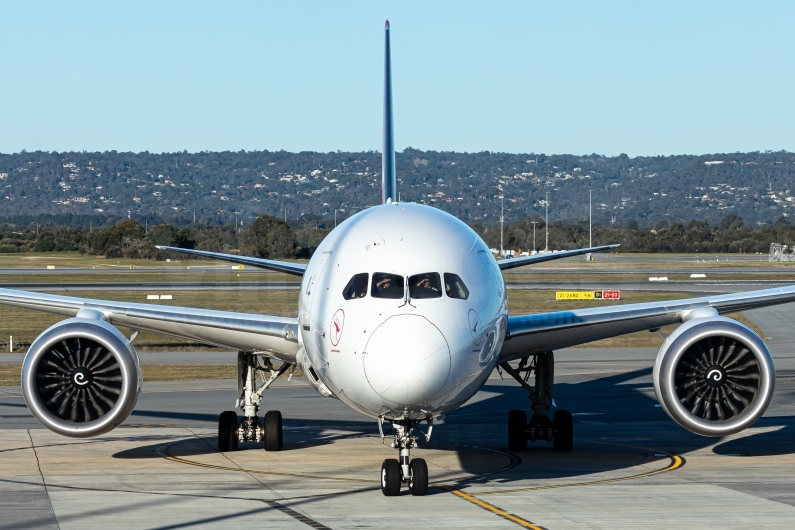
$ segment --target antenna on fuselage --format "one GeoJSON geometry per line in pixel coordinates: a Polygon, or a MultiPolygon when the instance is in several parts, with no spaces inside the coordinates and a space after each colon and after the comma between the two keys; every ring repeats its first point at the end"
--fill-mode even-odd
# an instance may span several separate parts
{"type": "Polygon", "coordinates": [[[385,24],[385,47],[384,70],[384,95],[383,128],[382,171],[382,204],[396,202],[396,179],[395,158],[392,101],[391,68],[391,60],[389,26],[388,19],[385,24]]]}

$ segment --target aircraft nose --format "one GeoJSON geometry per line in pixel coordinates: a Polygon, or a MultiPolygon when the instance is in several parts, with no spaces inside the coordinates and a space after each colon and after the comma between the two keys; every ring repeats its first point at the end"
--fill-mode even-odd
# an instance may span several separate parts
{"type": "Polygon", "coordinates": [[[423,406],[442,389],[449,375],[451,362],[449,346],[441,331],[424,317],[416,315],[397,315],[389,318],[374,331],[367,344],[364,365],[366,377],[374,391],[384,398],[396,404],[406,406],[410,405],[423,406]]]}

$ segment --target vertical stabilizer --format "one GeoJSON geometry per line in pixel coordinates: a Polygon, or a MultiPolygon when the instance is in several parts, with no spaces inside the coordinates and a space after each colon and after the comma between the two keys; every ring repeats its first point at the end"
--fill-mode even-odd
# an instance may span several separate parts
{"type": "Polygon", "coordinates": [[[382,203],[396,202],[396,182],[395,155],[393,131],[392,93],[391,72],[391,59],[389,25],[388,19],[385,24],[385,48],[384,71],[384,96],[383,129],[382,170],[382,203]]]}

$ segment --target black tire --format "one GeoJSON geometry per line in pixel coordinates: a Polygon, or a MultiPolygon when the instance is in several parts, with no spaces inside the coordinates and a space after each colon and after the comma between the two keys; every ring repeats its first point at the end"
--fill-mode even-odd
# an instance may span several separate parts
{"type": "Polygon", "coordinates": [[[219,415],[218,434],[218,450],[221,452],[227,452],[236,450],[238,446],[238,440],[235,434],[235,429],[237,425],[237,414],[233,411],[225,411],[219,415]]]}
{"type": "Polygon", "coordinates": [[[553,415],[553,424],[554,430],[553,445],[556,450],[569,451],[573,449],[573,421],[571,413],[565,410],[556,410],[553,415]]]}
{"type": "Polygon", "coordinates": [[[423,496],[427,493],[428,487],[428,469],[425,460],[420,458],[416,458],[410,461],[410,477],[409,489],[412,496],[423,496]]]}
{"type": "Polygon", "coordinates": [[[527,418],[526,413],[522,410],[513,410],[509,412],[508,419],[508,445],[510,450],[517,451],[523,451],[527,449],[527,418]]]}
{"type": "Polygon", "coordinates": [[[282,417],[280,411],[270,411],[265,414],[264,421],[264,428],[265,432],[264,441],[264,447],[266,451],[277,451],[282,450],[283,445],[282,417]]]}
{"type": "Polygon", "coordinates": [[[402,479],[402,474],[400,465],[397,459],[385,459],[382,465],[381,474],[381,490],[384,496],[396,496],[400,494],[402,479]]]}

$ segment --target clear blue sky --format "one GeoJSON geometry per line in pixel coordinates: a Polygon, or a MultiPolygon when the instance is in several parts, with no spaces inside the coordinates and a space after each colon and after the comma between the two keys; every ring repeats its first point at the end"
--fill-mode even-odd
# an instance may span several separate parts
{"type": "Polygon", "coordinates": [[[786,149],[795,152],[795,2],[347,2],[111,2],[0,2],[0,153],[41,150],[195,151],[204,150],[381,150],[383,20],[390,18],[392,30],[396,146],[438,150],[637,155],[680,154],[786,149]]]}

